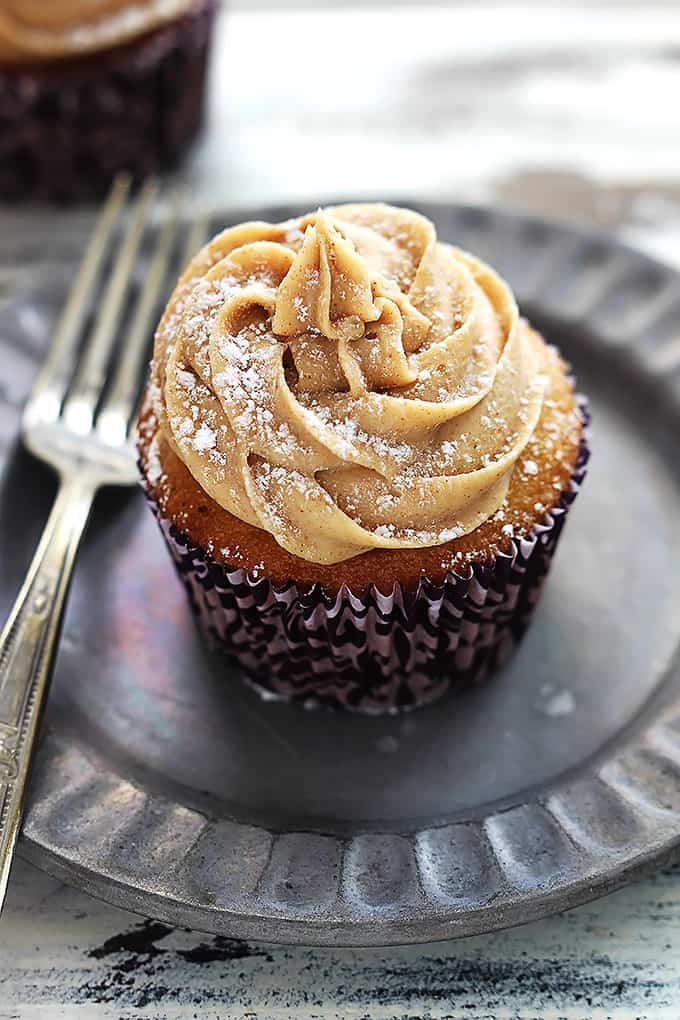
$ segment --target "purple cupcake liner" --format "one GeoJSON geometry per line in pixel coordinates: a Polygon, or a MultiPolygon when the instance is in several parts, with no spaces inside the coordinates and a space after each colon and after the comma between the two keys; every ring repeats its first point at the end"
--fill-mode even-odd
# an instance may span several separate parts
{"type": "Polygon", "coordinates": [[[585,425],[576,466],[568,487],[559,502],[525,538],[511,539],[511,552],[498,554],[489,562],[472,564],[467,575],[451,571],[440,585],[423,578],[414,592],[395,584],[392,592],[384,595],[373,585],[359,597],[345,585],[331,598],[319,584],[302,591],[292,582],[280,585],[264,577],[217,562],[195,545],[162,515],[147,487],[147,497],[156,517],[201,629],[211,645],[221,648],[237,663],[245,680],[266,697],[318,703],[364,713],[391,713],[428,704],[452,689],[479,683],[509,656],[524,634],[539,595],[568,512],[583,481],[589,456],[587,404],[579,400],[585,425]]]}
{"type": "Polygon", "coordinates": [[[66,60],[43,66],[0,67],[0,198],[63,201],[98,197],[106,193],[116,173],[125,169],[137,179],[175,166],[197,133],[202,120],[210,32],[216,9],[216,0],[204,0],[194,11],[122,47],[73,61],[66,60]]]}

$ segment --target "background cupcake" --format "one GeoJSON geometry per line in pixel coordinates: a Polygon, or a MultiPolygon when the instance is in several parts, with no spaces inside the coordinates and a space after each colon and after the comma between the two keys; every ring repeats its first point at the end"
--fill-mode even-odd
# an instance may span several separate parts
{"type": "Polygon", "coordinates": [[[0,198],[73,199],[103,195],[116,171],[127,169],[137,177],[174,166],[194,137],[201,123],[209,38],[216,6],[213,0],[13,0],[5,0],[0,7],[0,198]]]}
{"type": "Polygon", "coordinates": [[[392,710],[428,702],[453,685],[481,679],[512,647],[525,627],[586,461],[583,415],[560,355],[521,319],[508,285],[474,257],[437,241],[432,223],[417,214],[383,205],[352,205],[334,208],[281,224],[248,223],[223,232],[196,256],[179,282],[158,330],[150,385],[141,424],[141,462],[148,494],[204,630],[234,655],[249,678],[277,695],[321,700],[365,711],[392,710]]]}

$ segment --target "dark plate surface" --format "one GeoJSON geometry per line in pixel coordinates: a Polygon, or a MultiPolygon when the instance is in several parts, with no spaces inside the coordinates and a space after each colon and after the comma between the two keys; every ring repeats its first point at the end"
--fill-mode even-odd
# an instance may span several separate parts
{"type": "MultiPolygon", "coordinates": [[[[591,472],[574,507],[535,620],[515,659],[487,686],[400,718],[360,718],[261,701],[239,683],[220,657],[203,651],[159,533],[140,495],[102,495],[78,564],[24,828],[23,853],[33,861],[104,899],[169,921],[224,934],[286,942],[363,945],[433,940],[519,923],[609,891],[638,865],[667,851],[680,837],[680,275],[608,239],[496,211],[427,205],[441,235],[491,261],[512,283],[523,310],[570,358],[593,410],[591,472]]],[[[6,614],[29,559],[53,491],[53,481],[17,445],[18,414],[72,271],[75,246],[36,261],[27,247],[20,265],[0,278],[1,403],[0,608],[6,614]]],[[[254,211],[256,217],[280,218],[287,210],[254,211]]],[[[234,218],[216,217],[215,229],[234,218]]]]}

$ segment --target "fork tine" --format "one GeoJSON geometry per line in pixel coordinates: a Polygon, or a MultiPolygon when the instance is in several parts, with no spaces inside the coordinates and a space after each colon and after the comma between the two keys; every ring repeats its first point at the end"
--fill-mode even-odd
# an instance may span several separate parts
{"type": "Polygon", "coordinates": [[[158,301],[165,281],[179,222],[181,203],[181,195],[178,191],[172,204],[172,212],[161,229],[140,296],[137,301],[130,330],[126,338],[120,359],[115,367],[111,383],[97,420],[97,429],[102,438],[111,443],[123,443],[130,430],[134,411],[136,407],[141,373],[158,301]]]}
{"type": "Polygon", "coordinates": [[[186,241],[182,256],[181,265],[182,271],[187,267],[189,262],[198,251],[204,242],[207,236],[209,223],[209,216],[205,214],[194,219],[186,241]]]}
{"type": "Polygon", "coordinates": [[[29,411],[39,409],[41,420],[53,420],[57,417],[72,374],[79,339],[88,308],[88,298],[102,266],[117,219],[124,204],[131,182],[128,174],[119,174],[116,178],[95,227],[81,262],[56,329],[50,349],[34,384],[28,407],[29,411]]]}
{"type": "Polygon", "coordinates": [[[101,303],[94,332],[86,347],[78,369],[73,387],[64,407],[64,415],[67,425],[76,432],[87,433],[92,427],[95,409],[106,379],[107,364],[118,333],[118,327],[130,278],[146,224],[148,210],[158,189],[158,183],[154,178],[146,181],[134,203],[126,231],[101,303]]]}

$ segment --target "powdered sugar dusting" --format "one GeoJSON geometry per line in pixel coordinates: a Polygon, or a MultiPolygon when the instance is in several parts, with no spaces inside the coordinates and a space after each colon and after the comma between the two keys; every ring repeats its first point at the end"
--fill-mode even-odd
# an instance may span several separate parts
{"type": "Polygon", "coordinates": [[[561,463],[563,435],[578,432],[558,403],[551,409],[545,348],[519,320],[510,290],[485,266],[436,242],[432,226],[420,216],[382,206],[354,206],[338,212],[327,210],[275,227],[263,226],[261,238],[252,223],[235,249],[219,241],[205,250],[197,277],[179,286],[162,325],[165,348],[176,364],[172,388],[167,384],[160,400],[176,447],[227,510],[236,511],[248,491],[253,516],[287,548],[294,531],[303,537],[294,547],[316,562],[332,562],[334,547],[341,559],[377,545],[400,547],[446,544],[476,529],[482,521],[498,521],[504,538],[521,535],[564,487],[568,472],[561,463]],[[505,499],[514,476],[528,492],[524,519],[505,499]],[[541,417],[540,446],[534,443],[541,417]]]}
{"type": "Polygon", "coordinates": [[[203,422],[197,430],[193,440],[193,444],[195,449],[200,452],[204,452],[213,449],[216,443],[216,435],[215,431],[203,422]]]}

